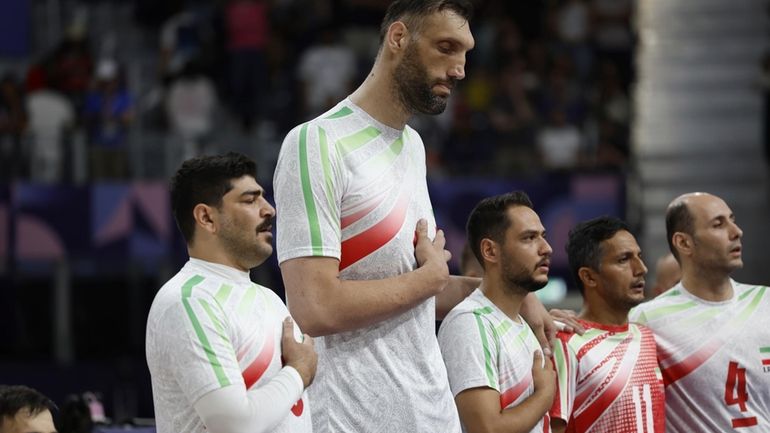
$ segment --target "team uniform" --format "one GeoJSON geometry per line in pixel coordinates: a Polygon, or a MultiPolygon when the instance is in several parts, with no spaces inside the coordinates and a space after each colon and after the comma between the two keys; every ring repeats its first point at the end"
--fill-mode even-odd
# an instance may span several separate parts
{"type": "Polygon", "coordinates": [[[551,418],[558,418],[567,422],[566,433],[665,433],[665,393],[656,357],[656,345],[652,332],[644,326],[636,324],[616,325],[605,325],[578,319],[587,331],[582,336],[574,333],[559,332],[554,343],[554,364],[557,374],[557,392],[550,412],[551,418]]]}
{"type": "MultiPolygon", "coordinates": [[[[435,235],[435,223],[426,183],[425,152],[421,138],[411,127],[399,131],[378,122],[346,98],[325,114],[292,130],[284,140],[274,177],[274,187],[277,210],[277,247],[279,263],[297,257],[319,256],[339,259],[340,278],[352,280],[384,279],[414,270],[417,266],[414,254],[415,226],[420,217],[428,220],[430,236],[435,235]]],[[[369,327],[315,339],[319,355],[318,372],[310,392],[314,407],[313,421],[315,432],[415,431],[458,432],[460,428],[457,411],[448,386],[446,372],[435,336],[435,298],[430,298],[407,311],[369,327]]]]}
{"type": "Polygon", "coordinates": [[[770,294],[767,287],[742,284],[730,280],[735,294],[731,300],[720,302],[709,302],[692,295],[681,283],[650,301],[640,305],[631,311],[630,320],[645,324],[654,332],[658,349],[658,358],[666,389],[666,414],[667,432],[675,433],[739,431],[749,433],[770,432],[770,294]]]}
{"type": "MultiPolygon", "coordinates": [[[[528,324],[519,316],[517,321],[512,320],[484,295],[481,289],[477,289],[453,309],[442,322],[438,335],[439,342],[448,373],[449,381],[452,392],[455,396],[466,389],[487,387],[500,392],[500,408],[504,409],[517,406],[534,393],[532,366],[534,352],[540,349],[540,345],[528,324]]],[[[530,432],[547,433],[551,430],[548,412],[530,432]]]]}
{"type": "Polygon", "coordinates": [[[285,433],[312,433],[312,421],[302,380],[297,371],[290,367],[282,367],[281,354],[282,321],[289,313],[279,297],[272,291],[251,282],[248,272],[242,272],[230,267],[191,258],[180,271],[161,288],[154,299],[148,318],[146,341],[146,356],[151,375],[157,429],[159,433],[188,432],[205,433],[206,428],[193,405],[207,393],[229,386],[241,386],[253,393],[275,379],[284,383],[285,392],[272,396],[267,412],[280,419],[271,431],[285,433]]]}

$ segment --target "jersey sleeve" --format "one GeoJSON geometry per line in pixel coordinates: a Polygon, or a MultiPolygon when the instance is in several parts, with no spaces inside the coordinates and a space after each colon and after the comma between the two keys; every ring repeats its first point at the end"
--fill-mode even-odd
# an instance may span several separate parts
{"type": "Polygon", "coordinates": [[[163,348],[164,357],[162,361],[173,367],[169,369],[190,403],[194,403],[205,394],[214,390],[243,382],[243,380],[230,337],[228,321],[224,313],[217,303],[208,297],[192,295],[169,307],[164,313],[163,325],[165,329],[158,333],[156,343],[163,348]]]}
{"type": "Polygon", "coordinates": [[[470,312],[458,314],[443,322],[440,329],[438,337],[440,347],[448,373],[450,388],[454,396],[467,389],[479,387],[488,387],[500,391],[498,372],[498,342],[491,324],[481,316],[470,312]]]}
{"type": "Polygon", "coordinates": [[[643,324],[641,325],[646,325],[648,321],[644,312],[644,305],[639,305],[629,310],[629,322],[634,323],[643,324]]]}
{"type": "Polygon", "coordinates": [[[568,422],[574,408],[573,405],[575,396],[576,380],[578,369],[577,357],[569,344],[569,339],[574,334],[570,334],[559,332],[554,342],[553,347],[554,351],[553,356],[554,367],[557,374],[557,386],[553,404],[549,412],[552,418],[558,418],[568,422]]]}
{"type": "Polygon", "coordinates": [[[341,172],[341,163],[335,147],[326,130],[315,123],[311,122],[296,127],[286,136],[281,149],[275,172],[273,185],[277,212],[277,251],[279,263],[298,257],[318,256],[340,258],[341,252],[341,241],[340,218],[342,192],[344,188],[341,172]]]}

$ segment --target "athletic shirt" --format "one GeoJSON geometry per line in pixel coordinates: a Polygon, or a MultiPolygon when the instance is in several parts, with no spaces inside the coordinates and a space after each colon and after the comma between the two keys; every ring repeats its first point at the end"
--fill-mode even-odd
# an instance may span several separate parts
{"type": "MultiPolygon", "coordinates": [[[[289,313],[278,296],[270,290],[255,284],[249,278],[249,274],[230,267],[191,258],[180,271],[161,288],[154,299],[148,318],[146,338],[146,355],[151,377],[157,429],[159,433],[194,432],[203,433],[207,430],[192,406],[204,395],[217,389],[233,385],[244,384],[247,389],[257,389],[282,370],[281,351],[282,321],[289,313]]],[[[307,433],[312,432],[312,421],[305,392],[291,409],[287,409],[285,419],[272,431],[307,433]]]]}
{"type": "Polygon", "coordinates": [[[652,300],[642,304],[631,311],[630,320],[645,324],[654,332],[658,349],[658,359],[666,388],[666,420],[668,433],[713,432],[733,431],[755,433],[770,431],[770,294],[767,287],[746,285],[730,280],[734,293],[733,299],[722,302],[709,302],[692,295],[680,283],[652,300]]]}
{"type": "MultiPolygon", "coordinates": [[[[414,245],[416,223],[421,218],[428,220],[430,237],[435,236],[435,223],[426,183],[425,154],[422,140],[412,128],[397,130],[378,122],[346,98],[327,113],[290,131],[282,144],[274,179],[275,200],[277,207],[277,247],[279,263],[297,257],[318,256],[339,258],[340,279],[369,280],[393,277],[416,269],[414,245]]],[[[435,335],[435,301],[432,297],[407,311],[368,327],[315,339],[319,357],[318,372],[310,391],[315,410],[313,417],[315,432],[412,431],[459,432],[459,421],[435,335]]]]}
{"type": "MultiPolygon", "coordinates": [[[[486,297],[480,289],[476,290],[452,310],[442,322],[438,335],[439,342],[448,373],[451,390],[454,396],[467,389],[487,387],[500,392],[500,408],[504,409],[516,406],[521,403],[534,393],[532,370],[534,352],[540,349],[540,345],[528,324],[519,315],[516,322],[511,319],[486,297]]],[[[548,412],[530,432],[547,433],[551,430],[548,412]]],[[[463,424],[463,431],[468,429],[463,424]]]]}
{"type": "Polygon", "coordinates": [[[560,418],[567,422],[566,433],[665,433],[665,395],[661,376],[656,357],[656,345],[652,332],[644,326],[636,324],[614,326],[579,320],[586,330],[583,336],[573,333],[559,332],[554,343],[554,363],[557,374],[557,392],[550,412],[551,418],[560,418]]]}

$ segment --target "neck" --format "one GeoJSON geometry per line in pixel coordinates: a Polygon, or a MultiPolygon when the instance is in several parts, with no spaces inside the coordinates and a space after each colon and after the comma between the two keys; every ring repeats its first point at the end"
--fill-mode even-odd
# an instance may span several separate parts
{"type": "Polygon", "coordinates": [[[523,300],[529,292],[522,288],[516,287],[507,287],[501,280],[488,277],[488,273],[484,276],[480,288],[486,297],[511,319],[517,321],[523,300]]]}
{"type": "Polygon", "coordinates": [[[578,316],[581,319],[588,321],[605,325],[626,325],[628,322],[628,310],[624,310],[622,311],[611,309],[605,306],[598,308],[593,307],[589,302],[584,302],[582,310],[578,316]]]}
{"type": "Polygon", "coordinates": [[[379,55],[370,73],[364,81],[350,96],[350,100],[378,121],[397,130],[403,130],[412,113],[405,108],[395,92],[392,74],[385,66],[379,55]]]}
{"type": "Polygon", "coordinates": [[[685,264],[683,266],[681,283],[690,293],[704,300],[714,302],[726,301],[733,297],[733,288],[730,280],[729,275],[714,269],[707,269],[685,264]]]}
{"type": "Polygon", "coordinates": [[[228,266],[241,271],[249,271],[250,269],[244,267],[232,257],[216,245],[212,245],[205,242],[200,242],[196,241],[192,246],[188,243],[188,253],[190,257],[202,260],[209,262],[228,266]]]}

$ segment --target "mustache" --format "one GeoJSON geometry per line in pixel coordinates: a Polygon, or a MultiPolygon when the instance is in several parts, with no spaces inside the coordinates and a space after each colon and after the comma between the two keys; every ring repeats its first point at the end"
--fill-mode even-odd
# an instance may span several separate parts
{"type": "Polygon", "coordinates": [[[543,259],[536,264],[535,268],[537,268],[543,265],[550,267],[550,256],[543,259]]]}
{"type": "Polygon", "coordinates": [[[452,77],[448,77],[448,78],[440,80],[437,80],[435,84],[446,85],[449,89],[453,89],[455,87],[458,80],[457,79],[452,77]]]}
{"type": "Polygon", "coordinates": [[[258,225],[256,230],[259,232],[265,230],[269,230],[271,229],[275,219],[275,217],[271,217],[263,221],[259,226],[258,225]]]}

